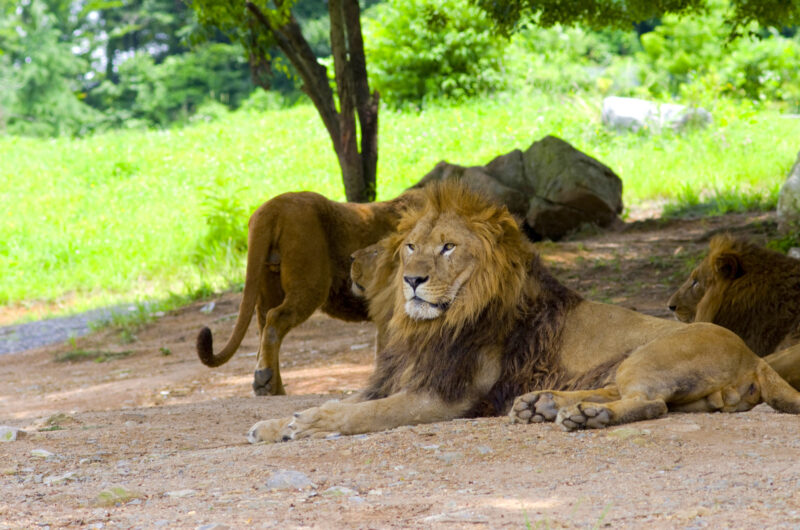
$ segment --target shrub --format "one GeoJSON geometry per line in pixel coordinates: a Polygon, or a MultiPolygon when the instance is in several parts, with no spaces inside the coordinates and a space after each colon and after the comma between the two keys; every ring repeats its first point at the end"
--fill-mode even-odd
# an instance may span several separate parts
{"type": "Polygon", "coordinates": [[[458,100],[497,89],[503,86],[501,58],[506,41],[493,33],[491,22],[487,20],[482,10],[465,0],[392,0],[367,11],[364,22],[364,36],[368,66],[372,86],[380,92],[384,101],[397,107],[405,103],[419,104],[425,100],[443,98],[458,100]]]}

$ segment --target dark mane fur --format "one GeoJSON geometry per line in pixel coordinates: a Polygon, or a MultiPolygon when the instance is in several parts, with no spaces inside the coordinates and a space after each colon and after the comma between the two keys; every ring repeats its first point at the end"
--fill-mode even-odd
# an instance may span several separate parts
{"type": "Polygon", "coordinates": [[[577,381],[568,381],[559,366],[556,358],[560,349],[564,323],[567,315],[583,298],[559,282],[543,266],[539,257],[535,256],[531,261],[528,271],[528,281],[537,283],[540,287],[534,298],[528,295],[522,297],[514,325],[505,342],[501,376],[484,400],[472,410],[472,415],[481,416],[505,414],[516,396],[535,390],[546,389],[566,389],[574,387],[577,381]]]}
{"type": "MultiPolygon", "coordinates": [[[[429,390],[451,403],[467,396],[471,382],[477,379],[482,349],[495,342],[498,336],[505,336],[500,379],[491,390],[471,412],[470,416],[504,415],[515,396],[535,389],[552,388],[573,388],[585,382],[586,376],[579,381],[568,380],[560,369],[556,358],[560,348],[563,327],[567,314],[582,300],[580,296],[557,281],[543,266],[538,256],[533,255],[528,267],[528,281],[539,285],[535,295],[525,295],[504,321],[486,325],[485,316],[498,314],[502,301],[494,299],[470,325],[466,325],[456,337],[446,333],[424,344],[391,345],[378,355],[376,369],[365,392],[367,399],[377,399],[402,390],[429,390]],[[413,364],[412,374],[401,387],[401,378],[413,364]]],[[[598,386],[608,370],[604,368],[589,383],[598,386]]]]}

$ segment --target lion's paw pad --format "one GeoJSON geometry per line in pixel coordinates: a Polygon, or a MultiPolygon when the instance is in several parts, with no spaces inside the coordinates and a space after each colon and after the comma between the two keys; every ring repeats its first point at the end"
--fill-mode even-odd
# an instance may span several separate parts
{"type": "Polygon", "coordinates": [[[545,421],[553,421],[556,417],[558,411],[553,394],[549,392],[532,392],[516,398],[509,415],[512,423],[537,423],[545,421]]]}
{"type": "Polygon", "coordinates": [[[577,404],[577,405],[559,410],[556,419],[556,423],[562,426],[563,430],[570,431],[587,428],[603,428],[609,424],[611,417],[611,413],[609,409],[601,405],[587,404],[577,404]]]}

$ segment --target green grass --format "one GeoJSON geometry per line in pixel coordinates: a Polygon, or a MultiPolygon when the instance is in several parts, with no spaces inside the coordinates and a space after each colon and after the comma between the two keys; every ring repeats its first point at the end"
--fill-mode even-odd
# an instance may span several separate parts
{"type": "MultiPolygon", "coordinates": [[[[281,191],[313,190],[340,201],[344,196],[338,168],[329,140],[314,109],[307,105],[261,114],[234,113],[219,122],[166,131],[123,131],[82,139],[39,140],[9,137],[0,138],[0,301],[0,307],[42,301],[57,313],[124,301],[161,300],[175,293],[183,296],[201,287],[206,292],[225,288],[243,280],[243,257],[231,247],[208,245],[208,232],[231,220],[225,231],[245,234],[247,212],[281,191]],[[239,212],[225,220],[225,211],[239,212]]],[[[380,117],[379,198],[390,198],[418,180],[441,159],[465,165],[486,163],[493,157],[516,148],[523,149],[547,134],[557,135],[611,167],[623,178],[626,205],[657,198],[702,205],[708,197],[726,197],[729,202],[750,204],[753,197],[765,197],[769,207],[796,156],[800,120],[780,118],[777,113],[721,100],[712,111],[716,121],[711,127],[682,135],[615,134],[604,129],[599,120],[600,98],[528,95],[485,99],[454,106],[435,106],[418,113],[383,110],[380,117]]]]}
{"type": "Polygon", "coordinates": [[[121,351],[117,352],[101,350],[93,350],[75,349],[57,355],[54,359],[57,362],[71,362],[69,363],[90,361],[100,363],[121,359],[127,357],[132,354],[132,351],[121,351]]]}

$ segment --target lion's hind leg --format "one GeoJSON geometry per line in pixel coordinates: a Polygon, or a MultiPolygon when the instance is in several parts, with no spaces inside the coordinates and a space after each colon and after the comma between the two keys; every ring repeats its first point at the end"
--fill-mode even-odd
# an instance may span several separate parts
{"type": "Polygon", "coordinates": [[[562,391],[547,390],[530,392],[517,397],[509,413],[512,423],[536,423],[556,420],[559,410],[584,402],[601,403],[619,399],[618,389],[613,384],[603,388],[594,390],[562,391]]]}
{"type": "Polygon", "coordinates": [[[800,393],[796,390],[775,371],[769,364],[761,359],[756,371],[756,377],[761,393],[760,398],[774,409],[780,412],[795,414],[800,414],[800,393]]]}

